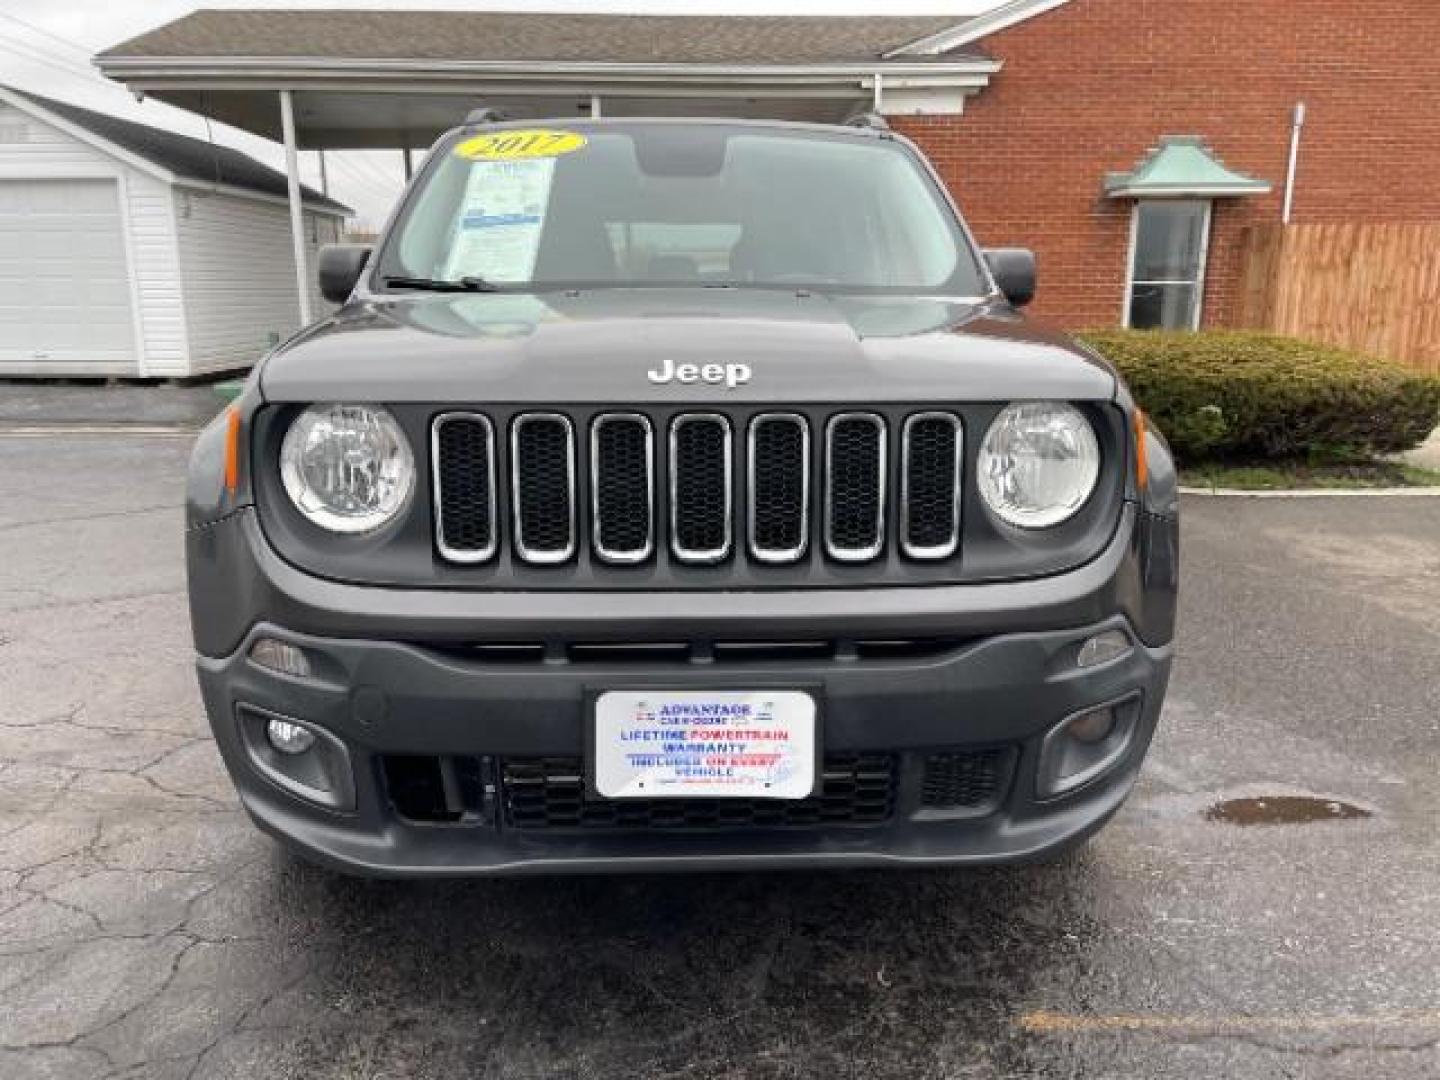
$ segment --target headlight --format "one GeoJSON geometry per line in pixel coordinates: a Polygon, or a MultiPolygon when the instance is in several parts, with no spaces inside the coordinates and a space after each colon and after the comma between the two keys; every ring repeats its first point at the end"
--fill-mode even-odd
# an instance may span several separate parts
{"type": "Polygon", "coordinates": [[[282,482],[293,503],[310,521],[330,531],[352,534],[373,531],[390,521],[406,506],[415,485],[414,458],[403,432],[390,413],[383,408],[359,405],[326,404],[310,407],[293,422],[282,444],[280,459],[282,482]]]}
{"type": "Polygon", "coordinates": [[[1100,451],[1092,425],[1078,409],[1064,403],[1026,402],[1009,405],[996,417],[986,434],[979,453],[977,467],[979,489],[986,504],[1001,520],[1020,528],[1044,528],[1059,524],[1075,515],[1093,493],[1099,475],[1100,451]]]}

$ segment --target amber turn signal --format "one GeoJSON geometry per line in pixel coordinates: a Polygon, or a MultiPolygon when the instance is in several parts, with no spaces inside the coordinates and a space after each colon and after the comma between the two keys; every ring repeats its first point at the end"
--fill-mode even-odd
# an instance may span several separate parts
{"type": "Polygon", "coordinates": [[[1146,417],[1142,410],[1136,408],[1133,415],[1134,436],[1136,449],[1135,456],[1136,481],[1139,489],[1143,490],[1148,484],[1147,434],[1147,422],[1146,417]]]}
{"type": "Polygon", "coordinates": [[[239,469],[241,422],[240,410],[232,405],[227,411],[227,423],[224,470],[224,481],[226,492],[232,496],[237,493],[239,482],[239,469]]]}

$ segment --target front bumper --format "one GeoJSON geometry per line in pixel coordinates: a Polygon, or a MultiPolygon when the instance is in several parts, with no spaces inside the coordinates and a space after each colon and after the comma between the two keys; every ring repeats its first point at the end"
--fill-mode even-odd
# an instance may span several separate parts
{"type": "Polygon", "coordinates": [[[465,660],[406,644],[314,638],[263,626],[255,630],[301,645],[334,679],[295,680],[259,669],[240,651],[222,660],[200,659],[200,679],[218,743],[246,808],[261,827],[317,860],[358,873],[420,875],[895,864],[981,863],[1029,858],[1081,840],[1117,810],[1134,781],[1157,720],[1169,672],[1170,649],[1138,647],[1125,659],[1085,672],[1073,667],[1074,651],[1089,634],[1124,620],[1071,631],[1006,635],[968,644],[924,661],[834,661],[811,664],[691,665],[683,684],[711,689],[805,687],[821,701],[823,750],[827,754],[878,752],[897,761],[894,807],[884,823],[766,829],[630,832],[515,829],[506,821],[503,784],[487,817],[446,825],[407,821],[396,813],[386,789],[382,755],[579,758],[583,750],[590,696],[599,689],[678,685],[675,669],[537,664],[533,670],[465,660]],[[354,769],[355,808],[343,813],[309,805],[260,774],[239,738],[237,707],[242,704],[317,724],[346,743],[354,769]],[[1061,719],[1088,707],[1133,695],[1141,694],[1135,733],[1122,759],[1107,774],[1067,797],[1042,802],[1036,796],[1035,775],[1042,737],[1061,719]],[[1007,774],[994,804],[949,812],[922,805],[920,764],[930,753],[1004,747],[1007,774]]]}
{"type": "Polygon", "coordinates": [[[246,808],[261,827],[316,860],[357,873],[415,876],[505,873],[988,863],[1033,858],[1080,841],[1115,813],[1133,784],[1157,723],[1169,675],[1174,604],[1174,523],[1130,508],[1109,548],[1088,566],[1045,580],[952,588],[716,595],[682,609],[658,594],[510,595],[375,589],[324,581],[289,568],[267,546],[252,515],[244,512],[191,534],[191,591],[199,643],[246,628],[218,654],[199,657],[199,677],[216,740],[246,808]],[[799,688],[817,695],[824,754],[878,754],[894,762],[893,798],[884,820],[785,827],[642,829],[520,827],[506,809],[505,761],[583,757],[594,693],[663,686],[714,689],[799,688]],[[456,643],[529,639],[585,641],[814,638],[823,636],[938,638],[944,646],[917,656],[890,658],[843,655],[783,660],[580,661],[555,651],[532,663],[506,663],[465,653],[456,643]],[[248,751],[237,716],[243,706],[322,727],[348,748],[354,805],[338,811],[313,804],[267,778],[248,751]],[[1044,737],[1065,717],[1121,699],[1135,702],[1134,729],[1122,755],[1101,776],[1060,798],[1040,798],[1035,777],[1044,737]],[[416,822],[397,812],[384,765],[387,754],[479,761],[488,792],[476,811],[453,823],[416,822]],[[924,796],[926,764],[934,755],[999,750],[1005,769],[992,799],[976,805],[936,809],[924,796]],[[247,655],[258,636],[277,637],[304,648],[315,677],[299,680],[258,667],[247,655]],[[1110,627],[1128,632],[1136,646],[1123,658],[1085,670],[1074,663],[1080,642],[1110,627]],[[202,626],[200,620],[222,603],[226,614],[202,626]]]}

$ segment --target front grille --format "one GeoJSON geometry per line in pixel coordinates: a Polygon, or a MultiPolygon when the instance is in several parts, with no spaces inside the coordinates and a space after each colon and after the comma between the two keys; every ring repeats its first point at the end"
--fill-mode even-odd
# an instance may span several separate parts
{"type": "Polygon", "coordinates": [[[828,427],[826,472],[825,537],[827,552],[835,559],[847,562],[862,562],[875,558],[883,549],[885,498],[885,425],[881,418],[872,414],[850,413],[831,418],[828,427]]]}
{"type": "Polygon", "coordinates": [[[808,538],[809,473],[809,433],[804,417],[792,414],[766,414],[753,419],[750,426],[748,448],[750,505],[749,546],[755,558],[768,563],[794,562],[804,554],[808,538]]]}
{"type": "Polygon", "coordinates": [[[597,418],[592,426],[591,467],[593,543],[597,555],[608,562],[633,563],[647,560],[653,549],[654,483],[654,451],[651,426],[648,419],[639,414],[613,414],[597,418]]]}
{"type": "Polygon", "coordinates": [[[902,460],[902,544],[906,553],[914,558],[931,559],[945,558],[954,553],[959,541],[960,503],[963,451],[962,427],[958,417],[948,413],[921,413],[907,418],[904,426],[902,460]]]}
{"type": "Polygon", "coordinates": [[[441,559],[456,564],[489,563],[502,555],[541,568],[580,559],[606,564],[617,575],[641,564],[667,566],[694,579],[749,562],[778,582],[780,568],[829,562],[853,580],[864,563],[883,563],[870,571],[894,579],[915,572],[914,562],[929,561],[936,573],[961,556],[961,512],[965,433],[958,415],[920,410],[888,419],[873,412],[743,412],[735,414],[660,411],[658,415],[627,412],[442,413],[433,419],[431,437],[435,546],[441,559]]]}
{"type": "Polygon", "coordinates": [[[713,414],[695,414],[677,417],[671,424],[670,447],[670,482],[672,549],[680,562],[711,563],[724,559],[730,552],[732,525],[732,454],[730,425],[725,417],[713,414]]]}
{"type": "Polygon", "coordinates": [[[896,781],[895,758],[889,754],[829,755],[824,760],[819,792],[803,800],[725,799],[601,799],[586,793],[580,758],[511,758],[502,762],[502,802],[505,826],[518,830],[602,830],[606,831],[763,829],[828,825],[874,825],[886,822],[893,813],[896,781]]]}
{"type": "Polygon", "coordinates": [[[436,418],[432,430],[432,453],[435,459],[436,535],[438,549],[445,558],[460,563],[483,562],[495,555],[497,544],[495,448],[493,427],[487,417],[471,413],[449,413],[436,418]]]}
{"type": "Polygon", "coordinates": [[[514,505],[516,550],[524,560],[539,563],[558,563],[569,559],[575,549],[575,453],[573,425],[567,417],[557,414],[529,414],[516,419],[512,428],[512,493],[514,505]]]}

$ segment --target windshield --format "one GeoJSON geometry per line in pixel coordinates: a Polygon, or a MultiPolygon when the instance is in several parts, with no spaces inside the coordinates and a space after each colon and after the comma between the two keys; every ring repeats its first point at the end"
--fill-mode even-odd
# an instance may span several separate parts
{"type": "Polygon", "coordinates": [[[387,241],[378,263],[377,282],[441,285],[460,281],[503,287],[734,285],[971,296],[988,291],[973,248],[952,211],[912,152],[892,140],[730,124],[619,124],[494,130],[459,136],[439,146],[387,241]]]}

